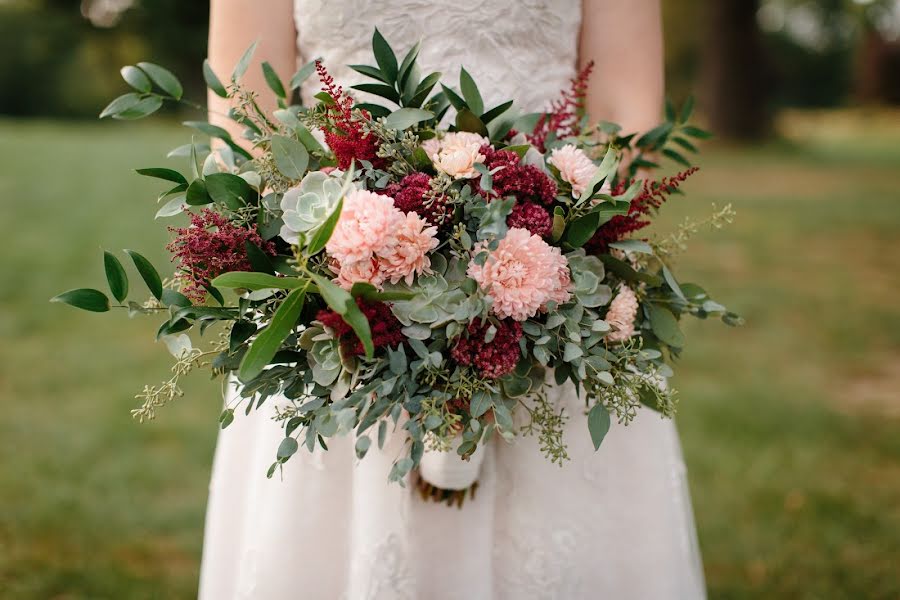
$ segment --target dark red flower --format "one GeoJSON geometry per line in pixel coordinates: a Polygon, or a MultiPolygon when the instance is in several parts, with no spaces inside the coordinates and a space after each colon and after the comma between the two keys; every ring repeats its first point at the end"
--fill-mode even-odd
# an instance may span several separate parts
{"type": "MultiPolygon", "coordinates": [[[[369,322],[374,347],[378,348],[386,346],[395,347],[404,342],[406,338],[401,331],[402,325],[393,314],[387,304],[378,301],[368,302],[358,297],[355,301],[369,322]]],[[[363,344],[351,327],[343,319],[339,314],[329,309],[319,311],[315,319],[334,331],[341,344],[343,350],[347,355],[356,356],[364,354],[363,344]]]]}
{"type": "Polygon", "coordinates": [[[544,208],[536,204],[529,202],[515,204],[507,220],[507,225],[510,227],[522,228],[526,229],[533,234],[543,237],[548,236],[552,230],[552,218],[549,212],[544,208]]]}
{"type": "Polygon", "coordinates": [[[535,202],[548,205],[554,202],[557,191],[556,183],[539,169],[531,165],[523,165],[515,152],[504,150],[494,150],[490,145],[483,145],[480,151],[485,157],[484,165],[492,171],[499,167],[503,167],[493,174],[493,185],[492,196],[499,197],[513,196],[520,202],[535,202]]]}
{"type": "Polygon", "coordinates": [[[458,337],[451,351],[451,357],[460,365],[474,367],[483,378],[494,379],[502,377],[515,369],[521,355],[519,341],[522,336],[522,326],[516,321],[507,318],[496,325],[497,329],[495,336],[489,343],[484,341],[485,335],[492,323],[486,320],[481,323],[474,321],[469,324],[465,333],[458,337]]]}
{"type": "Polygon", "coordinates": [[[426,206],[426,195],[430,190],[431,177],[424,173],[416,172],[406,176],[398,183],[392,183],[383,192],[394,199],[394,205],[403,212],[414,212],[433,225],[440,226],[448,222],[451,214],[448,210],[445,196],[440,196],[433,198],[429,198],[426,206]]]}
{"type": "Polygon", "coordinates": [[[203,209],[200,214],[190,214],[191,226],[184,228],[168,228],[176,237],[165,247],[174,254],[173,259],[180,261],[179,272],[188,282],[182,289],[186,296],[196,301],[202,301],[206,294],[205,288],[213,278],[223,273],[231,271],[249,271],[253,269],[247,257],[246,243],[250,242],[269,255],[275,256],[275,248],[273,244],[262,239],[257,232],[255,226],[246,227],[233,224],[228,218],[209,209],[203,209]]]}
{"type": "Polygon", "coordinates": [[[528,140],[542,152],[545,151],[545,142],[550,133],[555,133],[558,138],[580,135],[580,114],[583,110],[589,80],[594,64],[592,60],[573,78],[569,89],[562,91],[560,98],[552,102],[550,111],[541,116],[528,140]]]}
{"type": "Polygon", "coordinates": [[[352,162],[363,160],[371,162],[375,168],[382,168],[386,163],[385,159],[376,156],[380,143],[374,135],[363,131],[362,125],[352,114],[353,101],[334,80],[328,73],[321,61],[316,61],[316,69],[325,92],[330,96],[332,103],[326,106],[326,116],[331,127],[324,129],[325,140],[337,159],[339,168],[348,169],[352,162]]]}
{"type": "MultiPolygon", "coordinates": [[[[599,228],[585,246],[588,252],[594,254],[600,254],[608,252],[609,244],[625,238],[629,234],[645,227],[651,223],[646,217],[657,211],[673,192],[677,190],[681,183],[698,170],[695,166],[670,177],[663,178],[658,181],[645,181],[642,190],[631,202],[628,214],[616,216],[599,228]]],[[[621,195],[632,182],[620,182],[612,192],[612,196],[621,195]]]]}

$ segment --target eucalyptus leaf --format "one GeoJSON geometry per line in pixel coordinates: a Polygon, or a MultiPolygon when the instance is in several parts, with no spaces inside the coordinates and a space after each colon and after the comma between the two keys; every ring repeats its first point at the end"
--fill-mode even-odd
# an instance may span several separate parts
{"type": "Polygon", "coordinates": [[[589,431],[595,450],[598,450],[610,427],[611,423],[610,415],[607,409],[603,405],[598,403],[591,408],[588,415],[588,425],[589,431]]]}
{"type": "Polygon", "coordinates": [[[181,99],[183,92],[183,88],[177,77],[168,70],[158,65],[147,62],[140,62],[136,65],[148,75],[151,80],[161,89],[171,96],[176,99],[181,99]]]}
{"type": "Polygon", "coordinates": [[[272,152],[278,169],[284,176],[294,180],[298,180],[302,178],[307,169],[309,162],[309,154],[306,146],[298,140],[279,135],[273,135],[271,143],[272,147],[272,152]]]}

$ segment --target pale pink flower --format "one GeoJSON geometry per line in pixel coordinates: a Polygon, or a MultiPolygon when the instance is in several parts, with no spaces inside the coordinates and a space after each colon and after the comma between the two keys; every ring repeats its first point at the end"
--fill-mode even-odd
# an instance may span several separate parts
{"type": "Polygon", "coordinates": [[[385,280],[385,274],[378,260],[374,257],[360,261],[343,263],[336,263],[332,266],[332,270],[336,272],[335,282],[345,289],[349,290],[354,283],[361,282],[369,283],[373,285],[377,288],[381,289],[385,280]]]}
{"type": "Polygon", "coordinates": [[[425,141],[421,143],[421,147],[426,154],[430,158],[439,153],[441,148],[441,143],[439,139],[435,137],[425,141]]]}
{"type": "Polygon", "coordinates": [[[341,264],[358,262],[369,259],[375,254],[396,243],[396,233],[404,218],[403,213],[394,207],[393,198],[364,190],[353,190],[345,196],[342,211],[336,227],[326,247],[327,252],[341,264]]]}
{"type": "Polygon", "coordinates": [[[431,226],[415,212],[407,213],[396,234],[396,243],[378,254],[379,262],[385,278],[395,283],[403,279],[407,284],[411,284],[415,276],[430,272],[430,259],[427,254],[438,245],[436,226],[431,226]]]}
{"type": "Polygon", "coordinates": [[[561,178],[572,186],[573,196],[579,197],[595,174],[598,168],[582,150],[571,144],[568,144],[560,148],[553,149],[548,162],[559,170],[561,178]]]}
{"type": "Polygon", "coordinates": [[[634,323],[639,307],[637,297],[628,286],[622,285],[618,293],[611,303],[606,315],[605,319],[614,329],[607,334],[605,339],[610,342],[623,342],[629,339],[634,333],[634,323]]]}
{"type": "MultiPolygon", "coordinates": [[[[480,266],[473,260],[469,263],[468,274],[493,299],[492,310],[500,318],[511,318],[517,321],[523,321],[535,315],[551,301],[564,301],[569,299],[569,278],[567,262],[558,248],[550,246],[540,237],[520,228],[510,228],[505,238],[499,242],[498,248],[490,253],[484,264],[480,266]]],[[[476,254],[485,248],[480,242],[475,249],[476,254]]]]}
{"type": "MultiPolygon", "coordinates": [[[[469,132],[452,132],[445,135],[439,142],[438,150],[429,154],[436,170],[447,174],[455,179],[476,177],[478,173],[474,166],[477,163],[483,163],[485,159],[484,155],[479,152],[483,144],[488,144],[489,140],[477,134],[469,132]]],[[[426,151],[434,148],[433,143],[426,151]]]]}

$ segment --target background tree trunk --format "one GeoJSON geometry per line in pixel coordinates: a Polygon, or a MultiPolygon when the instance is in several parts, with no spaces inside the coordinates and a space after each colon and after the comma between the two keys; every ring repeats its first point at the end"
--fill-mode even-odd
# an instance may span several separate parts
{"type": "Polygon", "coordinates": [[[702,57],[702,103],[710,120],[710,127],[718,137],[736,140],[753,140],[766,136],[771,130],[770,115],[768,103],[770,82],[756,17],[759,4],[758,0],[707,0],[705,48],[702,57]]]}

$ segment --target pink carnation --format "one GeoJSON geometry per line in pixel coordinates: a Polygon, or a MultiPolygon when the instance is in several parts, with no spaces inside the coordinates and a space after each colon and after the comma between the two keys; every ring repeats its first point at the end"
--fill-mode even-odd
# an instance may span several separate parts
{"type": "MultiPolygon", "coordinates": [[[[540,310],[545,310],[548,302],[564,303],[570,298],[567,261],[558,248],[550,246],[538,236],[519,228],[511,228],[496,250],[491,252],[483,265],[478,265],[474,260],[469,264],[468,273],[493,300],[492,312],[501,318],[511,318],[517,321],[523,321],[535,315],[540,310]]],[[[476,254],[484,249],[484,244],[476,245],[476,254]]]]}
{"type": "Polygon", "coordinates": [[[326,247],[327,252],[342,265],[366,260],[396,243],[396,233],[403,219],[403,213],[396,209],[392,198],[364,190],[354,190],[346,195],[339,221],[326,247]]]}
{"type": "Polygon", "coordinates": [[[582,150],[571,144],[567,144],[563,147],[552,150],[548,162],[559,170],[561,178],[572,186],[573,195],[577,197],[582,193],[596,172],[598,168],[582,150]]]}
{"type": "Polygon", "coordinates": [[[403,279],[407,284],[411,284],[415,275],[430,272],[430,258],[426,255],[438,245],[438,241],[436,237],[437,230],[436,226],[429,226],[427,222],[414,212],[408,212],[401,223],[396,235],[396,243],[382,251],[379,255],[379,262],[385,278],[395,283],[403,279]]]}
{"type": "Polygon", "coordinates": [[[336,283],[342,287],[349,290],[354,283],[361,282],[369,283],[380,289],[385,281],[385,274],[381,268],[377,259],[373,257],[361,261],[341,263],[335,263],[332,268],[338,276],[335,279],[336,283]]]}
{"type": "Polygon", "coordinates": [[[634,323],[639,307],[637,297],[629,287],[622,285],[617,295],[612,301],[606,315],[605,320],[613,327],[613,331],[606,335],[606,340],[610,342],[623,342],[629,339],[634,333],[634,323]]]}

